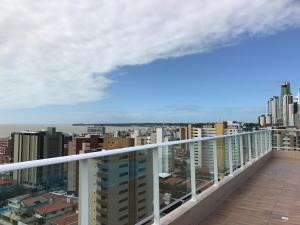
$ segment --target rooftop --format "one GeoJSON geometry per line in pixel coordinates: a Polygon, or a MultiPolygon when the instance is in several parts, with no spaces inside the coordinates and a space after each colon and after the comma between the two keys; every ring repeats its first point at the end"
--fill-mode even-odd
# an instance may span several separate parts
{"type": "Polygon", "coordinates": [[[72,208],[73,206],[73,205],[66,202],[56,202],[52,204],[51,204],[41,207],[35,209],[35,212],[41,215],[44,215],[49,213],[54,212],[68,208],[72,208]]]}
{"type": "Polygon", "coordinates": [[[234,224],[249,225],[258,224],[265,225],[290,224],[300,224],[300,178],[299,174],[300,168],[300,162],[294,159],[278,158],[271,158],[265,166],[264,166],[250,178],[228,198],[225,201],[220,207],[203,222],[197,224],[202,225],[230,225],[234,224]]]}
{"type": "Polygon", "coordinates": [[[70,214],[59,217],[53,220],[52,221],[53,224],[58,225],[69,225],[78,224],[78,214],[76,213],[72,214],[70,214]]]}
{"type": "Polygon", "coordinates": [[[49,193],[47,193],[33,197],[29,197],[23,200],[22,203],[29,207],[44,203],[50,200],[50,199],[57,200],[63,200],[67,199],[63,196],[61,196],[49,193]]]}
{"type": "Polygon", "coordinates": [[[11,185],[15,183],[16,181],[9,179],[0,179],[0,186],[5,185],[11,185]]]}

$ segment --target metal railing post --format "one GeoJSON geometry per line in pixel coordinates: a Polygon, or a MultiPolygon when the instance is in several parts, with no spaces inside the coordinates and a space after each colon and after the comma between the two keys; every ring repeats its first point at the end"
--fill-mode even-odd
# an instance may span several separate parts
{"type": "Polygon", "coordinates": [[[265,145],[265,149],[264,153],[267,153],[268,151],[268,133],[266,130],[264,133],[265,143],[264,141],[265,145]]]}
{"type": "Polygon", "coordinates": [[[243,137],[241,134],[240,139],[240,154],[241,168],[245,167],[244,166],[244,162],[243,149],[243,137]]]}
{"type": "Polygon", "coordinates": [[[255,147],[255,158],[258,159],[258,136],[257,138],[258,134],[259,133],[254,133],[254,137],[255,147]]]}
{"type": "Polygon", "coordinates": [[[160,212],[159,187],[159,159],[158,148],[154,148],[152,152],[153,152],[153,164],[152,162],[153,170],[153,207],[154,221],[153,225],[160,225],[160,212]]]}
{"type": "Polygon", "coordinates": [[[273,130],[269,131],[269,151],[272,151],[272,147],[273,143],[272,145],[273,141],[272,131],[273,130]]]}
{"type": "Polygon", "coordinates": [[[88,160],[86,159],[79,161],[79,196],[80,194],[79,199],[80,199],[79,204],[79,208],[80,208],[79,212],[80,224],[83,225],[89,225],[89,178],[89,173],[88,160]]]}
{"type": "Polygon", "coordinates": [[[213,140],[213,161],[214,169],[213,167],[214,171],[214,185],[218,185],[218,164],[217,159],[218,161],[217,156],[217,141],[215,140],[213,140]]]}
{"type": "Polygon", "coordinates": [[[253,161],[252,160],[252,153],[251,138],[251,134],[248,134],[248,140],[249,154],[249,162],[253,161]]]}
{"type": "Polygon", "coordinates": [[[229,162],[230,176],[233,176],[233,163],[232,148],[232,140],[230,137],[229,140],[228,146],[229,150],[228,149],[229,153],[229,162]]]}
{"type": "Polygon", "coordinates": [[[258,155],[262,156],[263,154],[263,137],[262,132],[258,133],[260,134],[260,154],[258,155]]]}
{"type": "Polygon", "coordinates": [[[195,201],[196,201],[196,195],[197,197],[196,188],[196,182],[195,165],[195,152],[194,143],[190,143],[189,145],[190,159],[190,164],[191,180],[191,188],[192,200],[195,201]]]}

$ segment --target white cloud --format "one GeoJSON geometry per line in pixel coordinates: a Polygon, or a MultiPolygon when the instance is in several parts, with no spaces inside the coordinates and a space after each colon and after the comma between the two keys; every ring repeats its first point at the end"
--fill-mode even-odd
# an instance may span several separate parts
{"type": "Polygon", "coordinates": [[[300,3],[296,0],[223,0],[216,1],[204,0],[70,0],[0,0],[0,82],[1,86],[0,97],[1,106],[7,108],[38,107],[36,106],[74,104],[100,100],[106,97],[105,89],[111,82],[107,74],[120,66],[142,64],[161,58],[175,57],[198,52],[204,52],[231,42],[245,35],[261,35],[270,34],[300,24],[300,3]]]}

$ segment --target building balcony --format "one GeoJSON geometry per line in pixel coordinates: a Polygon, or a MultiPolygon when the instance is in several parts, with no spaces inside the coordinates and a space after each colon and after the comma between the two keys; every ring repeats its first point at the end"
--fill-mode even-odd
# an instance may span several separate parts
{"type": "MultiPolygon", "coordinates": [[[[283,146],[283,131],[263,130],[252,132],[222,136],[201,138],[148,145],[98,152],[10,164],[0,165],[0,173],[10,173],[11,184],[2,189],[0,184],[0,224],[15,224],[14,218],[21,218],[17,211],[7,203],[11,202],[30,208],[32,198],[41,195],[48,199],[49,205],[71,205],[73,210],[65,213],[78,213],[80,225],[91,225],[98,221],[111,225],[125,224],[134,225],[152,224],[159,225],[210,225],[218,224],[223,225],[246,224],[279,224],[284,223],[299,224],[300,200],[300,177],[298,172],[300,168],[300,152],[297,146],[283,146]],[[79,161],[79,175],[74,171],[63,171],[67,173],[79,177],[79,196],[68,196],[68,178],[54,185],[44,186],[40,184],[26,185],[27,180],[33,176],[41,178],[32,168],[49,166],[55,164],[67,164],[75,161],[79,161]],[[143,177],[135,159],[136,152],[142,153],[144,157],[143,166],[143,177]],[[130,155],[126,160],[129,169],[126,175],[119,165],[124,153],[130,155]],[[99,179],[108,174],[111,179],[105,181],[106,192],[99,190],[99,179]],[[103,157],[109,158],[110,166],[108,171],[101,172],[101,163],[103,157]]],[[[30,213],[20,220],[23,224],[35,215],[30,213]]],[[[46,218],[39,224],[51,224],[51,220],[46,218]]],[[[43,181],[48,179],[53,181],[54,177],[43,177],[43,181]]]]}

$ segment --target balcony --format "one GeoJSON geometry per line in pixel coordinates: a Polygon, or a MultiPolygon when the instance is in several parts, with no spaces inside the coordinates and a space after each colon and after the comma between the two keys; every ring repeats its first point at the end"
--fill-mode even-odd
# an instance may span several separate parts
{"type": "Polygon", "coordinates": [[[300,224],[300,219],[299,215],[300,209],[300,196],[299,192],[300,188],[300,177],[299,175],[300,165],[299,161],[287,157],[282,154],[277,155],[276,152],[262,168],[251,177],[243,184],[228,198],[209,217],[201,223],[197,224],[206,225],[244,224],[275,224],[300,224]]]}
{"type": "Polygon", "coordinates": [[[33,213],[46,205],[37,202],[32,206],[32,199],[42,198],[47,200],[51,206],[61,210],[67,206],[73,211],[68,213],[79,214],[79,224],[84,225],[100,224],[115,225],[127,223],[131,225],[154,224],[170,225],[253,224],[300,223],[297,216],[300,211],[300,196],[297,191],[300,187],[300,177],[298,173],[300,165],[297,161],[300,157],[299,146],[287,146],[287,136],[291,143],[299,143],[297,131],[262,130],[232,135],[201,138],[127,148],[25,162],[13,164],[0,165],[0,173],[5,175],[5,182],[0,187],[0,224],[12,224],[17,221],[27,224],[35,223],[44,224],[54,223],[51,218],[37,221],[33,213]],[[73,190],[66,177],[79,176],[78,196],[68,195],[69,187],[73,190]],[[63,164],[65,169],[55,176],[48,177],[47,167],[55,164],[63,164]],[[101,165],[103,157],[109,158],[109,170],[102,174],[101,165]],[[76,170],[68,172],[68,163],[79,161],[79,175],[76,170]],[[20,206],[27,209],[28,215],[24,216],[16,209],[20,206]],[[107,187],[106,191],[101,191],[101,178],[105,173],[105,181],[102,181],[107,187]],[[47,185],[37,182],[51,180],[52,185],[47,185]],[[105,204],[105,213],[98,210],[101,204],[105,204]],[[38,173],[38,169],[31,169],[45,167],[43,174],[38,173]],[[128,164],[128,168],[122,168],[125,159],[128,164]],[[14,202],[18,207],[11,207],[9,202],[14,202]],[[101,196],[106,196],[104,201],[101,196]],[[30,181],[31,185],[25,184],[30,181]]]}

